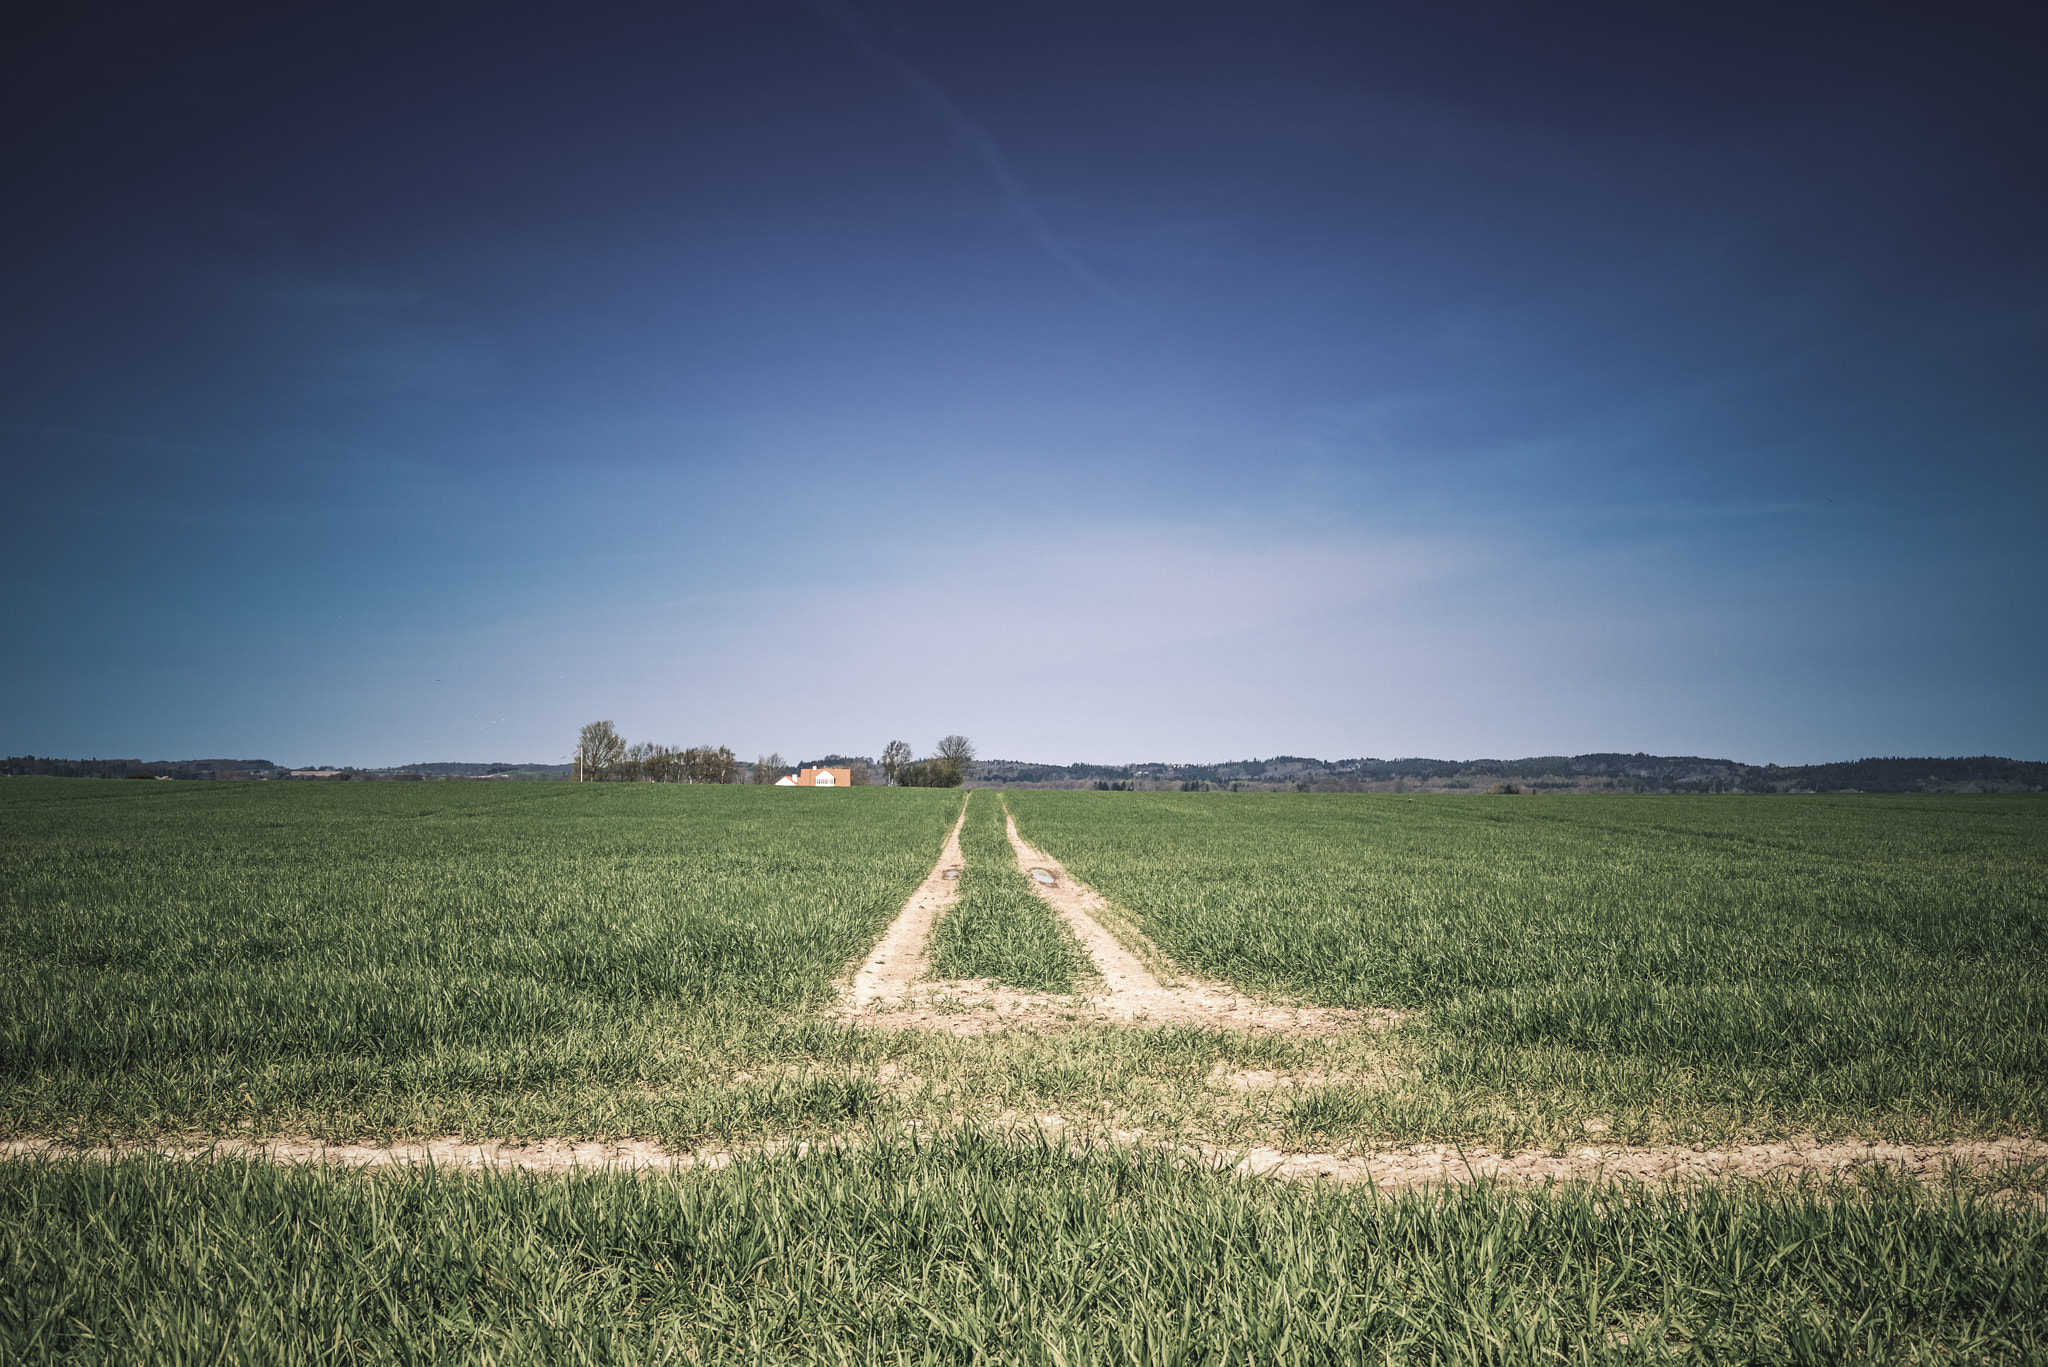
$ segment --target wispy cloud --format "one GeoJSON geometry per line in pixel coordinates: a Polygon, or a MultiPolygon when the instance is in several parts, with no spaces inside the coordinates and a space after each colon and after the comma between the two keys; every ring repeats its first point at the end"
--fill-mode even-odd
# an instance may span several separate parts
{"type": "Polygon", "coordinates": [[[1110,284],[1059,241],[992,135],[976,122],[926,74],[879,46],[854,7],[843,0],[809,0],[813,9],[837,28],[863,58],[908,89],[929,114],[952,133],[992,177],[1006,203],[1042,251],[1059,263],[1074,279],[1098,295],[1125,308],[1149,314],[1140,304],[1110,284]]]}

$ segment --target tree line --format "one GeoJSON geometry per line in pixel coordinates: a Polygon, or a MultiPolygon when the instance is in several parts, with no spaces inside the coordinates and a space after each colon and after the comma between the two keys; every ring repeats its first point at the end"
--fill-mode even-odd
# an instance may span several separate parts
{"type": "Polygon", "coordinates": [[[622,782],[737,783],[738,761],[730,747],[705,745],[682,748],[651,742],[628,743],[609,719],[582,726],[573,762],[572,776],[579,781],[622,782]]]}
{"type": "MultiPolygon", "coordinates": [[[[648,742],[628,743],[609,719],[582,726],[573,760],[572,775],[577,781],[706,783],[771,785],[793,770],[778,753],[759,755],[751,765],[743,765],[729,747],[706,745],[683,748],[648,742]]],[[[878,767],[882,783],[908,787],[958,787],[970,773],[976,750],[966,737],[953,733],[941,739],[931,756],[918,759],[909,743],[893,739],[883,750],[878,766],[863,757],[828,756],[816,767],[845,767],[854,786],[873,785],[878,767]]]]}
{"type": "Polygon", "coordinates": [[[976,750],[964,735],[952,734],[941,739],[931,757],[914,760],[912,748],[905,742],[892,740],[883,752],[882,767],[888,782],[904,787],[959,787],[970,772],[976,750]]]}

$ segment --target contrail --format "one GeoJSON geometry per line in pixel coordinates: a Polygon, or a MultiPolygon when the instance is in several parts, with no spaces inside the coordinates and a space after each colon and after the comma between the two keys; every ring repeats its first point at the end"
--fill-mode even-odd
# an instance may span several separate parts
{"type": "Polygon", "coordinates": [[[879,47],[856,11],[846,0],[808,0],[813,9],[835,26],[866,60],[908,88],[931,115],[955,135],[989,172],[1010,208],[1042,250],[1060,264],[1083,285],[1104,298],[1149,316],[1149,311],[1103,279],[1059,242],[992,136],[961,109],[924,73],[879,47]]]}

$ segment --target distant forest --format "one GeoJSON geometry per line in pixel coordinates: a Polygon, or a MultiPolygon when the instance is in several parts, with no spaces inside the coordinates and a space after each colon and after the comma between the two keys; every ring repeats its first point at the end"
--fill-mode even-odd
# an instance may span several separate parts
{"type": "Polygon", "coordinates": [[[1599,753],[1514,759],[1441,760],[1424,758],[1324,760],[1294,755],[1216,764],[1046,765],[1004,760],[976,761],[972,785],[1201,791],[1432,792],[1482,792],[1501,784],[1526,792],[1630,793],[2048,792],[2048,764],[1994,757],[1944,758],[1874,758],[1807,766],[1748,765],[1734,760],[1641,754],[1599,753]]]}
{"type": "MultiPolygon", "coordinates": [[[[1095,789],[1267,792],[1482,792],[1501,784],[1526,792],[1627,793],[2048,792],[2048,763],[1992,757],[1942,758],[1873,758],[1807,766],[1749,765],[1726,759],[1607,753],[1508,760],[1358,759],[1328,761],[1295,755],[1212,764],[1051,765],[1009,760],[972,760],[968,785],[1095,789]]],[[[290,781],[563,780],[572,777],[570,765],[466,762],[421,763],[383,769],[321,768],[322,777],[293,780],[294,770],[260,759],[139,760],[135,759],[59,759],[19,756],[0,761],[0,773],[82,778],[281,779],[290,781]]]]}

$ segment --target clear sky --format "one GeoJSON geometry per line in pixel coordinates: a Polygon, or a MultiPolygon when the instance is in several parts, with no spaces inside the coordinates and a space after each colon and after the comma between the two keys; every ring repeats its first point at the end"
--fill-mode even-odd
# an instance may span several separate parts
{"type": "Polygon", "coordinates": [[[51,5],[5,47],[0,385],[6,656],[0,750],[53,756],[263,757],[291,764],[560,759],[592,718],[636,738],[807,756],[968,733],[984,754],[1054,762],[1659,751],[1792,763],[1888,754],[2048,755],[2048,48],[2018,8],[1771,4],[911,2],[407,5],[51,5]]]}

